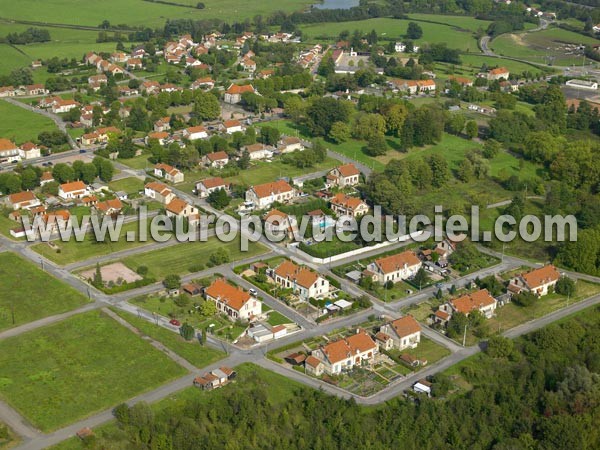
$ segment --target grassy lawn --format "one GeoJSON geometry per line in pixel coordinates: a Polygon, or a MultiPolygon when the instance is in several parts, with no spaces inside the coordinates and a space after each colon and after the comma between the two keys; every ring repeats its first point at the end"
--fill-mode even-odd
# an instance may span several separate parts
{"type": "Polygon", "coordinates": [[[119,162],[133,169],[142,170],[153,166],[148,160],[148,155],[143,154],[134,158],[122,159],[118,159],[118,163],[119,162]]]}
{"type": "Polygon", "coordinates": [[[554,65],[566,65],[581,64],[583,61],[583,56],[571,55],[567,55],[565,49],[561,48],[563,43],[593,45],[597,45],[596,39],[563,29],[552,27],[545,30],[531,33],[507,34],[502,35],[492,41],[491,47],[497,54],[525,59],[541,64],[547,63],[547,56],[555,57],[554,65]]]}
{"type": "Polygon", "coordinates": [[[197,340],[187,341],[183,339],[180,335],[159,326],[153,324],[132,314],[114,308],[114,312],[141,331],[145,335],[150,337],[162,343],[168,348],[182,357],[192,364],[200,368],[222,359],[225,355],[224,353],[207,346],[200,346],[197,340]]]}
{"type": "MultiPolygon", "coordinates": [[[[355,29],[367,33],[375,29],[380,37],[388,39],[401,39],[406,33],[409,21],[390,18],[377,18],[368,20],[332,23],[324,23],[300,25],[304,37],[310,41],[319,40],[335,41],[340,33],[346,29],[352,33],[355,29]]],[[[434,23],[420,22],[419,24],[423,31],[423,37],[414,42],[419,45],[445,42],[451,48],[455,48],[465,51],[478,52],[477,41],[472,31],[458,28],[454,26],[434,23]]],[[[468,27],[472,29],[476,22],[481,22],[481,27],[485,30],[490,22],[472,19],[468,22],[462,18],[454,18],[459,20],[468,27]]],[[[440,19],[438,17],[431,20],[440,19]]]]}
{"type": "Polygon", "coordinates": [[[449,355],[451,351],[446,348],[423,336],[421,336],[421,340],[417,347],[406,352],[419,359],[428,361],[428,365],[432,364],[449,355]]]}
{"type": "Polygon", "coordinates": [[[211,254],[220,247],[229,251],[230,261],[234,261],[251,257],[268,251],[264,246],[258,243],[250,244],[247,252],[241,252],[239,238],[228,243],[222,242],[215,238],[211,238],[206,242],[198,242],[186,243],[128,257],[122,261],[125,265],[134,270],[143,265],[149,268],[149,276],[160,279],[170,274],[177,274],[182,275],[194,271],[201,270],[207,263],[211,254]]]}
{"type": "Polygon", "coordinates": [[[46,273],[32,263],[13,253],[4,252],[0,254],[0,277],[2,281],[0,285],[0,330],[30,322],[44,317],[69,311],[87,303],[88,299],[74,289],[46,273]]]}
{"type": "MultiPolygon", "coordinates": [[[[41,131],[56,131],[57,129],[53,121],[48,118],[13,105],[5,101],[0,101],[0,115],[3,119],[0,123],[0,136],[11,140],[17,144],[21,144],[29,140],[35,140],[41,131]]],[[[2,54],[0,51],[0,58],[2,54]]]]}
{"type": "Polygon", "coordinates": [[[16,446],[20,441],[17,435],[4,423],[0,422],[0,450],[7,450],[16,446]]]}
{"type": "MultiPolygon", "coordinates": [[[[0,75],[8,75],[11,71],[24,66],[28,65],[31,61],[27,56],[20,53],[15,49],[7,44],[0,44],[0,59],[3,63],[0,67],[0,75]]],[[[4,32],[2,35],[4,36],[4,32]]]]}
{"type": "Polygon", "coordinates": [[[587,282],[579,279],[576,284],[577,289],[576,294],[569,299],[565,296],[554,293],[540,298],[534,304],[527,307],[523,307],[513,303],[508,304],[496,310],[496,316],[488,321],[491,332],[502,332],[526,322],[546,315],[567,306],[567,301],[570,305],[590,297],[600,292],[600,285],[587,282]]]}
{"type": "Polygon", "coordinates": [[[238,0],[204,0],[205,9],[196,9],[196,0],[180,0],[176,3],[190,5],[190,8],[181,7],[165,4],[142,2],[135,0],[106,0],[100,3],[88,3],[83,6],[75,0],[51,0],[40,2],[33,0],[25,0],[21,2],[8,4],[2,9],[2,15],[7,18],[91,26],[98,26],[105,18],[113,24],[122,24],[135,25],[154,28],[163,26],[166,18],[173,19],[184,19],[197,20],[227,17],[228,22],[253,17],[258,14],[265,16],[276,10],[284,10],[288,12],[301,10],[313,2],[309,0],[283,0],[277,3],[263,2],[256,4],[245,3],[238,0]]]}
{"type": "Polygon", "coordinates": [[[282,324],[292,323],[293,321],[277,311],[270,311],[268,315],[268,319],[267,321],[270,325],[274,326],[282,324]]]}
{"type": "Polygon", "coordinates": [[[35,244],[31,248],[41,255],[58,264],[64,265],[87,259],[94,257],[102,256],[128,249],[146,245],[154,241],[140,242],[141,241],[126,242],[126,232],[131,231],[138,233],[139,222],[129,222],[122,226],[119,240],[114,242],[110,242],[107,235],[107,242],[103,243],[98,243],[94,241],[90,233],[86,235],[82,242],[78,242],[72,239],[67,242],[63,242],[58,240],[53,242],[61,249],[59,254],[46,243],[35,244]]]}
{"type": "Polygon", "coordinates": [[[110,182],[108,187],[114,191],[123,191],[130,195],[135,194],[144,189],[144,182],[138,178],[132,177],[122,179],[110,182]]]}
{"type": "Polygon", "coordinates": [[[101,312],[94,311],[74,317],[54,325],[0,341],[0,365],[3,369],[0,381],[0,396],[43,431],[51,431],[114,405],[143,392],[148,391],[172,379],[185,374],[185,370],[173,362],[159,351],[101,312]]]}

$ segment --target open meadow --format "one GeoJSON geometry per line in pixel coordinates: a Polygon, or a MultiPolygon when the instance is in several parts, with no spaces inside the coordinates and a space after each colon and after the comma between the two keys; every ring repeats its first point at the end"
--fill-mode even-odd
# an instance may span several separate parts
{"type": "Polygon", "coordinates": [[[61,282],[30,262],[13,253],[3,251],[0,255],[0,296],[0,330],[9,328],[40,319],[44,317],[65,312],[74,309],[87,303],[88,299],[74,289],[61,282]]]}
{"type": "Polygon", "coordinates": [[[14,105],[0,99],[0,116],[2,119],[0,122],[0,136],[11,140],[18,144],[21,144],[30,140],[35,140],[39,134],[44,131],[56,131],[57,127],[52,120],[48,118],[14,105]]]}
{"type": "Polygon", "coordinates": [[[0,365],[2,372],[0,379],[0,397],[31,421],[37,427],[44,431],[50,431],[115,405],[143,392],[151,390],[170,380],[186,373],[185,369],[177,365],[161,352],[102,312],[95,311],[76,316],[54,325],[0,341],[0,365]]]}

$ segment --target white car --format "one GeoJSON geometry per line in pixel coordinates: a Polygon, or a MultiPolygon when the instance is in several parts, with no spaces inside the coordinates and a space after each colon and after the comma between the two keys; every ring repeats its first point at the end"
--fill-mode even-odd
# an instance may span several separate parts
{"type": "Polygon", "coordinates": [[[249,288],[249,293],[254,296],[257,296],[258,293],[256,289],[251,288],[250,290],[249,288]]]}

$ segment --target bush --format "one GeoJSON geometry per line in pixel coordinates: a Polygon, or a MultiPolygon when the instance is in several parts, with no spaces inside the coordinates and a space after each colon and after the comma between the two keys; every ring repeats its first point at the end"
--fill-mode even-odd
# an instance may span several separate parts
{"type": "Polygon", "coordinates": [[[533,293],[529,292],[523,292],[514,296],[513,297],[513,302],[520,306],[526,307],[532,305],[537,299],[537,298],[533,293]]]}
{"type": "Polygon", "coordinates": [[[139,275],[143,276],[143,277],[147,275],[148,271],[148,267],[146,266],[139,266],[136,271],[139,275]]]}

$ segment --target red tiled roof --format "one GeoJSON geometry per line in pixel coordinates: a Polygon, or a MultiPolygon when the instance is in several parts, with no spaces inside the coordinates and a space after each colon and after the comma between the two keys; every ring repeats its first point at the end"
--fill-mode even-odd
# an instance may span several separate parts
{"type": "Polygon", "coordinates": [[[413,251],[406,251],[401,253],[392,255],[382,258],[376,260],[375,263],[380,269],[383,273],[387,273],[394,272],[402,268],[406,265],[410,267],[417,265],[421,262],[413,251]]]}
{"type": "Polygon", "coordinates": [[[539,287],[545,284],[556,281],[560,278],[560,274],[554,265],[549,264],[541,268],[535,269],[529,272],[521,275],[525,281],[530,289],[534,289],[539,287]]]}
{"type": "Polygon", "coordinates": [[[464,314],[468,314],[474,310],[479,310],[480,308],[494,304],[496,300],[492,297],[486,289],[483,289],[460,297],[450,301],[450,302],[457,311],[464,314]]]}
{"type": "Polygon", "coordinates": [[[241,289],[230,284],[223,279],[216,279],[206,290],[206,295],[214,298],[218,298],[226,303],[230,307],[238,311],[249,301],[251,297],[249,293],[241,289]]]}
{"type": "Polygon", "coordinates": [[[260,198],[264,198],[269,196],[273,194],[279,194],[288,192],[293,191],[293,188],[286,182],[282,180],[277,181],[253,186],[252,188],[256,194],[260,198]]]}
{"type": "Polygon", "coordinates": [[[391,322],[391,325],[395,331],[398,336],[402,338],[416,333],[421,331],[421,326],[412,316],[408,315],[391,322]]]}

